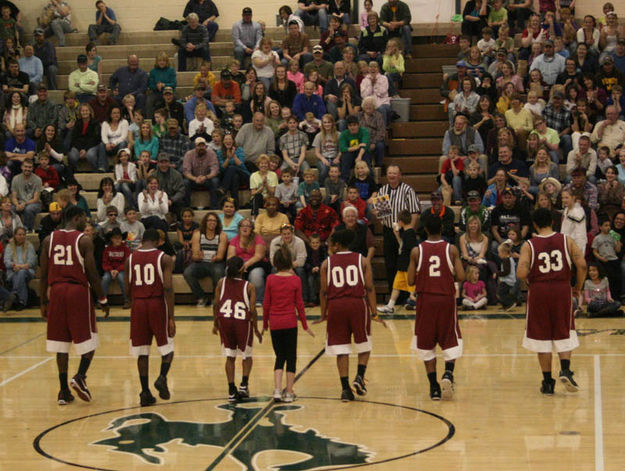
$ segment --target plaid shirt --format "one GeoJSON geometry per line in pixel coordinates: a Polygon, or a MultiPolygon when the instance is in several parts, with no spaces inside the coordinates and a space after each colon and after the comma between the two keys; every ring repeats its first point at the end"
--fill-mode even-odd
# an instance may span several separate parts
{"type": "Polygon", "coordinates": [[[160,139],[159,152],[164,152],[169,155],[172,163],[179,167],[187,151],[190,150],[191,146],[189,139],[185,136],[179,133],[174,137],[172,137],[168,134],[164,136],[160,139]]]}
{"type": "Polygon", "coordinates": [[[550,102],[545,108],[543,112],[543,116],[545,120],[548,127],[554,129],[559,133],[570,126],[572,122],[571,115],[569,111],[565,107],[561,107],[559,111],[554,109],[552,104],[550,102]]]}
{"type": "Polygon", "coordinates": [[[297,162],[300,155],[302,146],[307,146],[308,142],[308,136],[303,132],[298,130],[295,135],[288,132],[282,136],[279,140],[279,147],[282,152],[286,150],[288,157],[297,162]]]}

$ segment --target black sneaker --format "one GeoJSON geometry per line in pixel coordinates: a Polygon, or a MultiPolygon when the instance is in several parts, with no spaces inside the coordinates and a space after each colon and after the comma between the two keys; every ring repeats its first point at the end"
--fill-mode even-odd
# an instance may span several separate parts
{"type": "Polygon", "coordinates": [[[74,401],[74,397],[69,389],[61,389],[58,394],[57,399],[57,403],[60,405],[67,405],[74,401]]]}
{"type": "Polygon", "coordinates": [[[559,376],[560,382],[564,384],[567,391],[572,392],[578,392],[579,388],[578,384],[574,381],[573,377],[574,373],[570,370],[561,370],[559,376]]]}
{"type": "Polygon", "coordinates": [[[77,394],[80,399],[86,402],[90,402],[92,399],[90,392],[87,387],[86,382],[86,378],[81,375],[77,374],[70,380],[70,385],[74,390],[77,394]]]}
{"type": "Polygon", "coordinates": [[[144,391],[140,393],[140,405],[143,407],[149,406],[153,405],[156,401],[156,399],[149,390],[148,391],[144,391]]]}
{"type": "Polygon", "coordinates": [[[351,388],[346,388],[348,389],[343,389],[341,395],[341,401],[346,402],[352,401],[356,399],[351,388]]]}
{"type": "Polygon", "coordinates": [[[243,400],[244,399],[248,399],[249,397],[249,392],[248,385],[244,385],[242,383],[239,387],[238,392],[239,398],[243,400]]]}
{"type": "Polygon", "coordinates": [[[437,401],[441,400],[441,389],[440,384],[436,383],[430,385],[430,396],[431,400],[436,401],[437,401]]]}
{"type": "Polygon", "coordinates": [[[453,373],[450,371],[445,371],[442,377],[441,383],[441,387],[442,391],[441,396],[443,400],[452,400],[454,391],[454,386],[453,373]]]}
{"type": "Polygon", "coordinates": [[[241,398],[240,397],[239,393],[235,388],[234,392],[230,392],[228,397],[228,401],[231,403],[234,403],[240,401],[241,398]]]}
{"type": "Polygon", "coordinates": [[[166,377],[162,376],[159,376],[156,381],[155,380],[154,387],[158,390],[159,394],[159,397],[164,400],[169,400],[171,396],[169,390],[168,391],[167,381],[166,377]]]}
{"type": "Polygon", "coordinates": [[[359,375],[357,375],[354,380],[352,384],[356,392],[359,396],[364,396],[368,393],[366,388],[364,379],[359,375]]]}
{"type": "Polygon", "coordinates": [[[540,390],[541,393],[548,396],[554,396],[555,382],[554,378],[549,380],[543,380],[542,383],[540,390]]]}

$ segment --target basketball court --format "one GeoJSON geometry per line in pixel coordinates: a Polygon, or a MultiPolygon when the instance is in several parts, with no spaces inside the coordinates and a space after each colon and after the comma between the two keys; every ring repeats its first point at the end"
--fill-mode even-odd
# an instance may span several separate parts
{"type": "MultiPolygon", "coordinates": [[[[311,326],[317,336],[313,339],[299,330],[297,401],[291,404],[276,404],[269,398],[273,388],[273,353],[269,334],[261,345],[254,344],[254,365],[250,381],[251,401],[230,406],[218,337],[211,334],[212,310],[181,306],[177,311],[176,355],[168,378],[173,399],[144,408],[139,408],[139,385],[135,360],[128,355],[129,311],[113,310],[109,321],[99,323],[100,345],[86,379],[94,399],[90,405],[77,400],[69,406],[57,406],[58,380],[54,356],[45,352],[45,324],[38,319],[38,311],[26,311],[17,316],[0,318],[1,469],[46,470],[77,469],[114,470],[295,470],[367,467],[373,471],[426,469],[535,471],[544,470],[623,470],[625,409],[623,401],[624,326],[623,319],[577,319],[581,345],[573,357],[572,366],[581,389],[577,394],[567,393],[559,382],[554,397],[543,397],[539,391],[541,376],[536,357],[520,347],[524,328],[523,313],[461,317],[465,356],[458,361],[455,372],[456,394],[452,402],[431,402],[423,366],[409,350],[413,327],[410,314],[405,312],[388,321],[387,329],[373,322],[373,352],[366,375],[369,393],[363,400],[343,404],[339,399],[341,390],[334,359],[323,355],[325,324],[311,326]]],[[[151,383],[157,378],[160,359],[152,348],[151,383]]],[[[70,356],[70,377],[75,373],[78,357],[70,356]]],[[[355,357],[351,358],[350,381],[355,373],[355,357]]],[[[309,311],[309,317],[318,318],[318,308],[309,311]]],[[[237,385],[240,378],[240,359],[237,363],[237,385]]]]}

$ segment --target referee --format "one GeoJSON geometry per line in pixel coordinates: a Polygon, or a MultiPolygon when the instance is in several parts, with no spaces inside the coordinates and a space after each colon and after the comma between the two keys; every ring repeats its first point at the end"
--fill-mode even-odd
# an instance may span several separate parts
{"type": "Polygon", "coordinates": [[[389,289],[389,294],[392,290],[393,282],[397,269],[397,262],[399,251],[399,244],[393,232],[393,224],[397,222],[399,214],[404,209],[409,211],[412,216],[411,226],[416,230],[418,223],[420,211],[420,204],[416,193],[412,187],[401,181],[401,171],[398,165],[391,165],[387,167],[386,176],[387,183],[379,189],[378,197],[388,195],[390,201],[391,215],[380,219],[383,225],[383,232],[384,254],[387,276],[387,281],[389,289]]]}

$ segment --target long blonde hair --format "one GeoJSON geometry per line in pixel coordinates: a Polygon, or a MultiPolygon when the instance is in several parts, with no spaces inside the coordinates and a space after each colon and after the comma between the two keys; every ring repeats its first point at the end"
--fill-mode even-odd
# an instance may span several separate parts
{"type": "MultiPolygon", "coordinates": [[[[19,263],[17,256],[17,247],[15,240],[15,235],[18,231],[23,230],[26,234],[26,229],[23,227],[19,227],[15,229],[12,239],[10,239],[9,246],[12,250],[12,263],[15,264],[19,263]]],[[[32,244],[26,239],[23,246],[24,257],[24,261],[26,261],[26,254],[32,244]]]]}
{"type": "Polygon", "coordinates": [[[329,134],[326,132],[322,123],[321,129],[321,141],[324,142],[329,138],[336,144],[339,138],[339,134],[337,130],[334,117],[328,113],[322,116],[322,122],[323,124],[323,119],[329,119],[332,124],[332,129],[329,134]]]}

